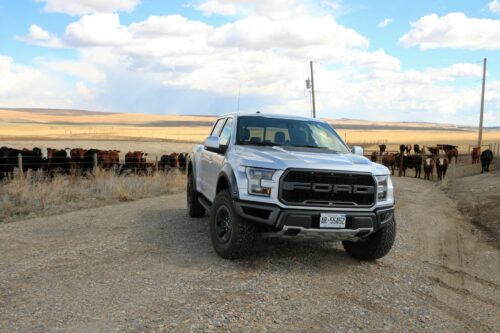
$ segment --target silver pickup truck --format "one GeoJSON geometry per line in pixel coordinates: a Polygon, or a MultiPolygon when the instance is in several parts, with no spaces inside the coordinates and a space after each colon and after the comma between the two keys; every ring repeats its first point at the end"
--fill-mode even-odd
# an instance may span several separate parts
{"type": "Polygon", "coordinates": [[[395,239],[396,229],[393,186],[388,168],[364,158],[362,147],[349,147],[329,124],[315,119],[280,115],[265,115],[258,112],[253,114],[232,113],[220,116],[203,144],[196,144],[188,161],[187,204],[189,217],[202,217],[209,211],[211,240],[215,251],[223,258],[234,259],[246,256],[250,253],[257,235],[270,237],[308,238],[341,241],[347,253],[353,257],[363,260],[374,260],[385,256],[391,249],[395,239]]]}

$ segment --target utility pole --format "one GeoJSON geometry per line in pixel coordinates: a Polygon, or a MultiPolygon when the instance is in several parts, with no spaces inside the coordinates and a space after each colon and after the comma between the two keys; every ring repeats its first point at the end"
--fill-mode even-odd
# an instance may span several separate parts
{"type": "Polygon", "coordinates": [[[484,58],[483,67],[482,91],[481,96],[480,119],[479,128],[478,142],[478,146],[480,150],[481,148],[482,142],[483,122],[484,104],[485,88],[486,68],[487,62],[487,58],[484,58]]]}
{"type": "Polygon", "coordinates": [[[316,118],[316,114],[315,97],[314,79],[313,68],[313,61],[310,61],[311,80],[312,101],[312,114],[313,118],[316,118]]]}

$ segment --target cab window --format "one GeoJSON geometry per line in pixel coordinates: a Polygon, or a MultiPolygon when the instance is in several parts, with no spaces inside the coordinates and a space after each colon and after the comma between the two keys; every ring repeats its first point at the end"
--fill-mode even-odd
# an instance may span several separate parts
{"type": "Polygon", "coordinates": [[[222,119],[218,119],[213,128],[210,134],[212,136],[219,136],[219,134],[221,130],[222,126],[223,126],[226,119],[227,118],[220,118],[222,119]]]}
{"type": "Polygon", "coordinates": [[[229,144],[229,140],[231,136],[232,126],[233,119],[232,118],[228,118],[220,135],[220,145],[226,146],[229,144]]]}

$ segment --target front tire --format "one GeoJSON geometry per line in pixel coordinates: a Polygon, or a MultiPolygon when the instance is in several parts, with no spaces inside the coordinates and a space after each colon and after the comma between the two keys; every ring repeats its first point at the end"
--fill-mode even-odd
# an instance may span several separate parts
{"type": "Polygon", "coordinates": [[[233,204],[231,194],[229,190],[221,190],[217,195],[211,207],[210,216],[210,233],[213,246],[217,254],[221,257],[227,259],[238,259],[246,257],[250,254],[254,244],[256,236],[255,226],[247,222],[236,214],[233,204]]]}
{"type": "Polygon", "coordinates": [[[396,222],[394,217],[385,227],[370,236],[365,240],[361,240],[356,242],[348,241],[343,241],[342,243],[345,250],[351,257],[362,260],[372,261],[383,257],[388,254],[394,244],[396,233],[396,222]]]}
{"type": "Polygon", "coordinates": [[[206,212],[204,207],[200,203],[198,200],[199,194],[195,189],[194,182],[195,180],[192,172],[188,175],[187,186],[187,203],[188,215],[193,218],[204,217],[206,212]]]}

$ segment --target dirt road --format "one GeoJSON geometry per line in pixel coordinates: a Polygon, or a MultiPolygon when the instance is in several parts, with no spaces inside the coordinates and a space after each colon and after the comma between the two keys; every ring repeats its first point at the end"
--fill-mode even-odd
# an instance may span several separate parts
{"type": "Polygon", "coordinates": [[[310,332],[357,331],[500,332],[500,256],[497,248],[479,241],[472,226],[458,213],[454,203],[432,183],[405,178],[396,180],[398,232],[395,248],[388,256],[374,263],[359,262],[348,257],[338,244],[301,243],[281,240],[260,241],[253,257],[242,261],[226,261],[215,256],[209,241],[206,219],[198,220],[186,218],[183,195],[166,196],[129,203],[0,225],[0,331],[59,331],[78,332],[121,331],[202,332],[260,332],[265,331],[310,332]]]}

